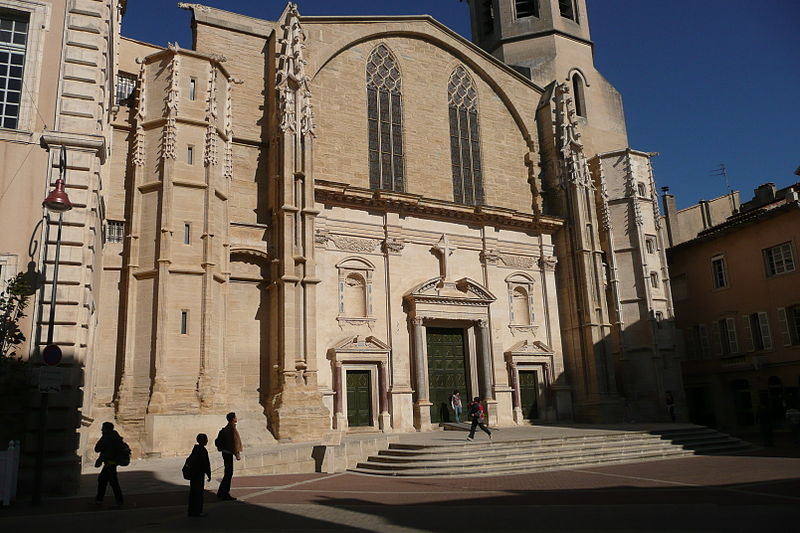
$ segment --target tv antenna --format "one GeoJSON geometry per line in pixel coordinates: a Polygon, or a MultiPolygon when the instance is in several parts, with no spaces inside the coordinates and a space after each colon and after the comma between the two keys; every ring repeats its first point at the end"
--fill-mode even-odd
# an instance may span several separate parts
{"type": "Polygon", "coordinates": [[[734,194],[729,181],[727,168],[724,163],[720,163],[720,165],[716,168],[711,170],[711,176],[723,176],[727,190],[731,203],[731,208],[733,213],[737,213],[737,208],[735,199],[734,194]]]}

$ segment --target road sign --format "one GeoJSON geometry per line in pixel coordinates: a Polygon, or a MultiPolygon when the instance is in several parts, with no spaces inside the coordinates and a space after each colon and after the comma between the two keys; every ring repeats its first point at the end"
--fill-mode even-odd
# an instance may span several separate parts
{"type": "Polygon", "coordinates": [[[55,366],[59,364],[62,358],[62,352],[59,346],[52,344],[50,344],[43,349],[42,354],[43,361],[50,366],[55,366]]]}
{"type": "Polygon", "coordinates": [[[61,392],[62,382],[63,384],[64,369],[59,367],[53,367],[43,366],[39,368],[39,382],[38,384],[40,393],[56,393],[61,392]]]}

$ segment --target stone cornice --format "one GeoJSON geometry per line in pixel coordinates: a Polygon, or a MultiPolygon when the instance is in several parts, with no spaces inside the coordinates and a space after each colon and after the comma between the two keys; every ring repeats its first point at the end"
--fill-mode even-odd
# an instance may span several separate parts
{"type": "Polygon", "coordinates": [[[106,156],[106,139],[98,135],[94,135],[53,131],[45,131],[40,138],[40,144],[44,149],[49,150],[53,147],[58,146],[63,146],[69,148],[86,150],[95,152],[104,164],[106,156]]]}
{"type": "Polygon", "coordinates": [[[362,188],[342,183],[317,179],[315,183],[315,195],[318,202],[335,204],[352,207],[366,207],[422,216],[460,220],[487,225],[504,226],[539,230],[544,233],[555,233],[563,224],[563,219],[556,217],[531,214],[499,207],[466,205],[453,202],[428,198],[414,194],[362,188]]]}

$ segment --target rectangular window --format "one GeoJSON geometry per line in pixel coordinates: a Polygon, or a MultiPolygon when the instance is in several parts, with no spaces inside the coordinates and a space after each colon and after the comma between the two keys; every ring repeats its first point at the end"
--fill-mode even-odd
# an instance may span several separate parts
{"type": "Polygon", "coordinates": [[[131,74],[119,72],[117,76],[117,80],[115,94],[115,104],[121,106],[131,106],[133,103],[135,90],[137,82],[137,77],[131,74]]]}
{"type": "Polygon", "coordinates": [[[188,245],[191,241],[191,224],[189,223],[184,223],[183,242],[188,245]]]}
{"type": "Polygon", "coordinates": [[[539,17],[539,4],[538,0],[515,0],[516,18],[521,18],[533,16],[535,17],[539,17]]]}
{"type": "Polygon", "coordinates": [[[182,310],[181,312],[180,323],[180,333],[183,334],[188,334],[188,314],[189,314],[188,310],[182,310]]]}
{"type": "Polygon", "coordinates": [[[647,254],[651,254],[655,253],[656,248],[655,243],[655,238],[651,237],[646,237],[645,243],[646,247],[647,254]]]}
{"type": "Polygon", "coordinates": [[[482,4],[483,26],[483,30],[485,34],[491,34],[494,30],[494,21],[493,4],[493,0],[483,0],[482,4]]]}
{"type": "Polygon", "coordinates": [[[711,259],[712,266],[713,287],[716,289],[728,287],[728,281],[725,260],[724,256],[717,256],[711,259]]]}
{"type": "Polygon", "coordinates": [[[772,349],[772,344],[771,335],[767,313],[763,312],[758,312],[746,316],[746,329],[748,329],[752,340],[749,347],[752,350],[767,350],[772,349]]]}
{"type": "Polygon", "coordinates": [[[28,15],[4,12],[0,12],[0,128],[17,129],[19,125],[20,107],[22,99],[23,73],[28,36],[29,20],[28,15]]]}
{"type": "Polygon", "coordinates": [[[188,146],[187,149],[187,164],[192,165],[193,165],[194,155],[194,146],[188,146]]]}
{"type": "Polygon", "coordinates": [[[108,220],[106,224],[106,243],[122,243],[124,240],[124,231],[125,225],[124,221],[108,220]]]}
{"type": "Polygon", "coordinates": [[[706,327],[704,324],[698,324],[691,327],[691,337],[688,341],[690,354],[699,359],[703,359],[708,357],[710,353],[709,339],[706,327]]]}
{"type": "Polygon", "coordinates": [[[763,250],[763,254],[766,268],[766,275],[770,277],[795,270],[792,247],[790,241],[776,246],[769,248],[763,250]]]}
{"type": "Polygon", "coordinates": [[[736,332],[735,321],[733,318],[726,318],[718,321],[718,325],[720,336],[720,344],[722,355],[727,355],[737,353],[739,352],[738,343],[736,332]]]}
{"type": "Polygon", "coordinates": [[[189,100],[193,101],[196,100],[196,94],[197,82],[196,78],[190,78],[189,85],[189,100]]]}
{"type": "Polygon", "coordinates": [[[659,286],[659,276],[657,272],[651,272],[650,275],[650,282],[652,287],[654,288],[658,288],[659,286]]]}
{"type": "Polygon", "coordinates": [[[788,346],[800,344],[800,305],[794,305],[784,308],[777,308],[778,313],[779,325],[781,335],[781,341],[784,346],[788,346]]]}
{"type": "Polygon", "coordinates": [[[574,4],[574,0],[559,0],[559,7],[561,16],[575,21],[577,22],[576,10],[574,4]]]}

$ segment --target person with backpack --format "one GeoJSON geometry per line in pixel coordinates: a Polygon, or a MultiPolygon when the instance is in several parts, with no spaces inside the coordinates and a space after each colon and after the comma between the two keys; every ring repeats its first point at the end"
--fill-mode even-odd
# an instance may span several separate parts
{"type": "Polygon", "coordinates": [[[480,397],[476,396],[470,404],[468,404],[468,413],[471,419],[471,429],[467,440],[473,441],[475,433],[477,427],[479,427],[488,434],[490,441],[492,438],[492,433],[486,426],[484,423],[484,409],[480,397]]]}
{"type": "Polygon", "coordinates": [[[236,427],[238,421],[235,412],[231,412],[226,415],[228,424],[220,430],[214,444],[222,454],[224,466],[224,474],[219,487],[217,494],[218,499],[228,501],[237,499],[230,495],[230,489],[233,473],[233,459],[240,460],[240,455],[242,448],[242,442],[236,427]]]}
{"type": "Polygon", "coordinates": [[[110,485],[114,493],[116,504],[115,508],[121,508],[124,503],[122,491],[118,481],[117,470],[118,465],[126,466],[130,461],[130,449],[118,432],[114,430],[114,425],[110,422],[104,422],[101,427],[102,435],[95,447],[95,451],[100,454],[94,466],[98,467],[102,465],[102,469],[98,477],[98,488],[94,504],[102,505],[107,486],[110,485]]]}
{"type": "Polygon", "coordinates": [[[453,410],[456,423],[461,423],[462,407],[462,403],[459,391],[455,389],[450,397],[450,402],[452,410],[453,410]]]}
{"type": "Polygon", "coordinates": [[[204,517],[208,514],[203,513],[204,495],[204,486],[206,477],[211,481],[211,470],[209,458],[206,446],[208,442],[207,434],[201,433],[196,436],[196,444],[186,461],[183,471],[184,478],[190,480],[190,486],[188,506],[188,517],[204,517]]]}

